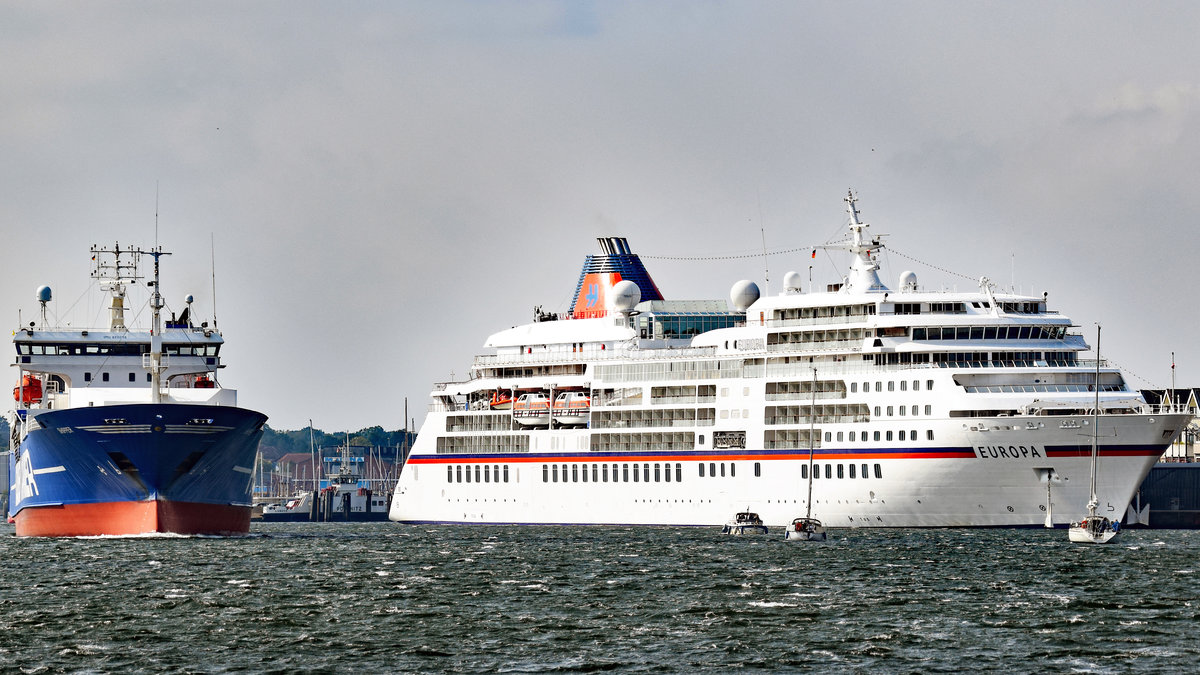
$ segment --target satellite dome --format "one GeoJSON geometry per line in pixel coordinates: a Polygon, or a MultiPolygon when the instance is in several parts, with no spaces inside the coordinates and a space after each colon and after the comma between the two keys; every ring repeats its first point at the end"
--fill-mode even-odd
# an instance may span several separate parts
{"type": "Polygon", "coordinates": [[[795,271],[789,271],[784,277],[784,287],[786,293],[797,293],[801,292],[801,275],[795,271]]]}
{"type": "Polygon", "coordinates": [[[917,275],[911,271],[905,271],[900,274],[899,279],[900,291],[917,291],[917,275]]]}
{"type": "Polygon", "coordinates": [[[49,302],[52,298],[52,289],[48,286],[44,285],[37,288],[37,300],[42,303],[49,302]]]}
{"type": "Polygon", "coordinates": [[[631,312],[641,300],[641,290],[637,284],[630,280],[622,280],[613,286],[609,292],[610,301],[613,309],[618,312],[625,313],[631,312]]]}
{"type": "Polygon", "coordinates": [[[738,312],[744,312],[759,299],[760,295],[759,287],[752,281],[748,280],[740,280],[733,285],[730,292],[730,298],[731,302],[738,312]]]}

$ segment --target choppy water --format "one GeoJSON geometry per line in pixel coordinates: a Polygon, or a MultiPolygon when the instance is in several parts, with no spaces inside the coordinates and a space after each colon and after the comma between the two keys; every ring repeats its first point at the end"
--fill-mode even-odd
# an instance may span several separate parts
{"type": "Polygon", "coordinates": [[[838,530],[823,544],[787,544],[777,537],[725,538],[714,529],[409,526],[374,524],[256,524],[245,538],[16,539],[10,526],[0,526],[4,581],[0,591],[0,670],[35,672],[572,672],[585,671],[684,672],[742,669],[833,672],[1183,672],[1197,669],[1197,570],[1200,566],[1200,531],[1128,531],[1115,546],[1070,546],[1062,530],[838,530]]]}

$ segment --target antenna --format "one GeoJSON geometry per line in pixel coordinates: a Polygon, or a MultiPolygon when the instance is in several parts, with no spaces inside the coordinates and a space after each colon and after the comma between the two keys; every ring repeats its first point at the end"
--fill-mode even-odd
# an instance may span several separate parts
{"type": "Polygon", "coordinates": [[[217,330],[216,295],[215,272],[215,241],[213,233],[210,232],[210,247],[211,263],[212,285],[213,322],[213,329],[217,330]]]}
{"type": "Polygon", "coordinates": [[[765,239],[765,227],[763,224],[761,201],[761,188],[758,194],[758,205],[760,225],[760,232],[762,237],[764,264],[764,295],[769,295],[769,278],[768,257],[765,239]]]}
{"type": "Polygon", "coordinates": [[[158,227],[159,205],[159,181],[156,180],[156,190],[155,213],[155,248],[158,249],[158,227]]]}

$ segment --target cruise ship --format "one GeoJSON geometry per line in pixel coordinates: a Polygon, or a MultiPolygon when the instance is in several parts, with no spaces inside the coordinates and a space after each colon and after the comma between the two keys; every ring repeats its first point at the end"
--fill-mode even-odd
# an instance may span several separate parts
{"type": "Polygon", "coordinates": [[[1112,364],[1084,358],[1088,341],[1068,317],[1051,310],[1046,297],[1003,292],[985,277],[969,292],[928,289],[906,270],[891,286],[879,277],[882,236],[871,234],[851,193],[846,197],[848,231],[840,242],[817,245],[849,260],[842,280],[819,290],[802,286],[798,272],[786,275],[781,293],[765,295],[750,280],[733,283],[729,301],[666,301],[624,238],[601,238],[601,255],[586,257],[570,312],[560,316],[535,310],[534,322],[492,334],[464,381],[436,384],[427,418],[401,475],[389,517],[401,523],[627,524],[719,526],[739,511],[754,511],[771,527],[805,514],[811,482],[812,515],[831,527],[918,527],[1065,526],[1085,511],[1090,498],[1090,445],[1098,443],[1097,512],[1118,518],[1157,459],[1189,421],[1185,410],[1149,405],[1112,364]]]}
{"type": "Polygon", "coordinates": [[[236,392],[218,384],[223,338],[214,324],[192,322],[190,295],[181,315],[162,319],[164,301],[160,292],[160,259],[170,254],[157,247],[149,250],[92,246],[93,277],[111,300],[107,330],[47,326],[46,307],[52,296],[49,286],[38,289],[42,320],[19,326],[13,337],[17,382],[13,392],[16,407],[8,416],[11,431],[9,520],[19,536],[82,536],[163,533],[192,534],[241,534],[249,531],[254,463],[266,416],[236,406],[236,392]],[[131,284],[145,285],[152,322],[145,330],[132,330],[126,326],[127,293],[131,284]],[[138,267],[143,258],[153,258],[153,280],[145,280],[138,267]]]}

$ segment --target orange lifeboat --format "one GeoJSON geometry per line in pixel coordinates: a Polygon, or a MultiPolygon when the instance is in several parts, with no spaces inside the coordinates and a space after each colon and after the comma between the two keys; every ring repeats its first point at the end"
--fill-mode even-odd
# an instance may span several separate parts
{"type": "Polygon", "coordinates": [[[192,386],[195,388],[215,388],[215,382],[204,375],[197,375],[192,386]]]}
{"type": "Polygon", "coordinates": [[[32,375],[26,374],[22,376],[21,383],[13,389],[14,400],[25,405],[30,405],[41,401],[43,397],[43,391],[41,381],[32,375]]]}
{"type": "Polygon", "coordinates": [[[492,393],[490,401],[490,408],[498,410],[511,409],[513,402],[513,398],[510,392],[504,392],[497,390],[492,393]]]}
{"type": "Polygon", "coordinates": [[[513,415],[518,424],[525,426],[548,426],[550,415],[550,401],[545,393],[523,393],[513,405],[513,415]]]}
{"type": "Polygon", "coordinates": [[[553,415],[556,422],[565,425],[583,425],[588,423],[590,414],[590,397],[586,392],[569,391],[560,393],[555,399],[553,406],[553,415]]]}

